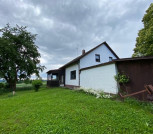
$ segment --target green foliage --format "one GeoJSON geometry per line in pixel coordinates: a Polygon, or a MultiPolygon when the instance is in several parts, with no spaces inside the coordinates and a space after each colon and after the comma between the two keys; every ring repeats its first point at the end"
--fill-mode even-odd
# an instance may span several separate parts
{"type": "Polygon", "coordinates": [[[10,25],[8,23],[5,28],[0,29],[0,31],[2,34],[2,36],[0,38],[0,77],[3,78],[10,84],[11,88],[13,88],[14,90],[17,81],[20,80],[28,78],[34,73],[39,76],[39,71],[44,71],[42,70],[46,67],[40,65],[40,54],[38,51],[38,47],[34,44],[36,39],[36,35],[31,33],[26,30],[26,27],[16,25],[16,27],[10,27],[10,25]]]}
{"type": "Polygon", "coordinates": [[[10,89],[10,87],[9,83],[5,83],[5,89],[10,89]]]}
{"type": "Polygon", "coordinates": [[[138,36],[136,40],[136,48],[135,46],[133,57],[144,56],[153,56],[153,2],[147,10],[146,13],[143,18],[142,21],[144,24],[144,28],[139,31],[138,36]]]}
{"type": "Polygon", "coordinates": [[[28,78],[24,80],[25,85],[26,84],[30,84],[31,82],[32,81],[28,78]]]}
{"type": "Polygon", "coordinates": [[[37,91],[38,91],[41,86],[43,85],[42,80],[35,80],[31,82],[33,83],[32,84],[36,92],[37,91]]]}
{"type": "Polygon", "coordinates": [[[9,91],[9,88],[7,83],[0,83],[0,94],[1,94],[5,93],[9,91]]]}
{"type": "Polygon", "coordinates": [[[11,94],[5,94],[0,96],[0,133],[5,134],[11,133],[18,134],[22,133],[31,134],[152,134],[153,130],[153,115],[149,109],[143,107],[149,107],[153,106],[153,105],[141,107],[133,103],[127,102],[113,101],[109,99],[97,99],[93,96],[79,92],[74,91],[61,88],[54,88],[50,89],[41,89],[40,92],[35,93],[32,91],[27,91],[17,92],[15,98],[7,97],[11,94]]]}
{"type": "Polygon", "coordinates": [[[118,74],[114,76],[115,79],[118,83],[123,84],[130,82],[129,81],[129,77],[124,74],[122,74],[118,73],[118,74]]]}
{"type": "Polygon", "coordinates": [[[0,89],[5,87],[5,84],[4,83],[0,83],[0,89]]]}
{"type": "Polygon", "coordinates": [[[0,83],[0,93],[1,95],[4,91],[5,84],[4,83],[0,83]]]}

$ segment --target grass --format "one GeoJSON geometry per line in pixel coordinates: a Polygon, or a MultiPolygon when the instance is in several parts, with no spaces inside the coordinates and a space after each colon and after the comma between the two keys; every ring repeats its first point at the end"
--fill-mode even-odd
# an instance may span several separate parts
{"type": "MultiPolygon", "coordinates": [[[[20,134],[24,133],[31,134],[46,134],[50,133],[57,134],[112,134],[116,133],[121,134],[153,134],[153,113],[152,108],[147,109],[140,106],[133,101],[132,102],[128,100],[124,102],[108,99],[97,99],[93,96],[80,92],[72,90],[58,88],[48,89],[44,88],[37,92],[32,91],[34,90],[24,91],[18,91],[15,96],[12,97],[10,94],[5,94],[0,96],[0,133],[6,134],[9,133],[14,134],[18,133],[20,134]]],[[[153,107],[151,103],[150,105],[143,107],[153,107]]]]}

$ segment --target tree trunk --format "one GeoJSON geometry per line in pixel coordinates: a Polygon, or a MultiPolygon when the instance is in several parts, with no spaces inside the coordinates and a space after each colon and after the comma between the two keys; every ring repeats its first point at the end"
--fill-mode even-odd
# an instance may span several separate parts
{"type": "Polygon", "coordinates": [[[10,87],[13,93],[13,95],[15,95],[16,85],[16,80],[11,80],[13,81],[9,82],[10,87]]]}
{"type": "Polygon", "coordinates": [[[12,90],[13,88],[13,95],[15,95],[16,85],[16,81],[14,81],[13,86],[12,90]]]}

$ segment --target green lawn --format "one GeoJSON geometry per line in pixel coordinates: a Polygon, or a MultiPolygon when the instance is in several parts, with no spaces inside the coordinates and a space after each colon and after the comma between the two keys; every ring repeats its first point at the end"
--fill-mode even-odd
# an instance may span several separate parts
{"type": "Polygon", "coordinates": [[[8,133],[12,134],[16,133],[23,134],[21,133],[34,134],[46,134],[50,133],[57,134],[108,134],[153,134],[153,115],[151,111],[133,104],[107,99],[97,99],[93,96],[77,91],[59,88],[55,88],[53,89],[42,89],[38,92],[34,92],[33,90],[27,91],[18,91],[13,98],[10,94],[5,94],[0,96],[0,133],[8,133]]]}

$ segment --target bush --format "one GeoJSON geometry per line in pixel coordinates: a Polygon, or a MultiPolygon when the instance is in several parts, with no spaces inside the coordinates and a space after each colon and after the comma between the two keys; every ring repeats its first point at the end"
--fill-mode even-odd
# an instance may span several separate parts
{"type": "Polygon", "coordinates": [[[0,83],[0,93],[1,95],[4,91],[4,85],[5,87],[4,83],[0,83]]]}
{"type": "Polygon", "coordinates": [[[8,84],[6,83],[0,83],[0,94],[2,94],[10,91],[9,87],[8,89],[8,84]]]}
{"type": "Polygon", "coordinates": [[[0,83],[0,89],[5,87],[4,83],[0,83]]]}
{"type": "Polygon", "coordinates": [[[6,82],[4,88],[9,89],[10,89],[10,85],[7,83],[6,82]]]}
{"type": "Polygon", "coordinates": [[[42,85],[42,81],[40,80],[36,80],[32,81],[32,84],[36,92],[37,92],[42,85]]]}
{"type": "Polygon", "coordinates": [[[118,83],[123,84],[130,82],[129,81],[129,77],[124,74],[122,74],[118,73],[118,74],[114,76],[115,79],[118,83]]]}

